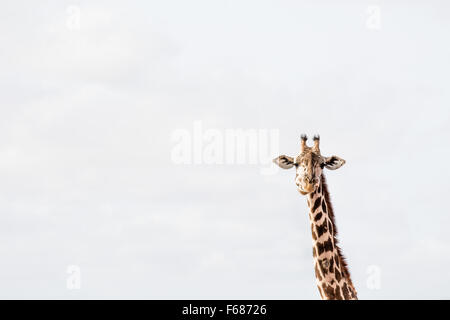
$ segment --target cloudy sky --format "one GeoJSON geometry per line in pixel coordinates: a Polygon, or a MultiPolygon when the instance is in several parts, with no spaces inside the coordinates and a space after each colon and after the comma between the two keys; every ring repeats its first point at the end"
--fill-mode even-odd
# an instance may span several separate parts
{"type": "MultiPolygon", "coordinates": [[[[298,153],[300,133],[320,133],[322,154],[336,154],[348,162],[341,169],[326,173],[334,205],[340,241],[361,299],[448,298],[450,251],[448,206],[450,141],[450,5],[445,1],[321,1],[236,1],[232,0],[154,1],[18,1],[2,3],[0,13],[0,260],[0,298],[248,299],[319,299],[314,277],[310,229],[305,198],[296,191],[293,171],[279,171],[263,175],[267,162],[235,164],[177,162],[177,132],[185,132],[192,145],[204,152],[205,142],[194,141],[196,123],[219,139],[239,129],[261,133],[276,132],[276,143],[270,142],[268,157],[298,153]],[[80,287],[70,287],[75,275],[80,287]]],[[[225,149],[225,154],[240,152],[236,149],[225,149]]]]}

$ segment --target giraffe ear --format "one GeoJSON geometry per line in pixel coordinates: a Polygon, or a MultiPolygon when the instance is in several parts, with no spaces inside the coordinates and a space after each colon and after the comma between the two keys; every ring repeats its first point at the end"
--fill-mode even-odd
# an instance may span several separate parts
{"type": "Polygon", "coordinates": [[[277,164],[280,167],[284,169],[288,169],[293,167],[294,163],[294,159],[291,157],[285,155],[281,155],[273,160],[273,162],[277,164]]]}
{"type": "Polygon", "coordinates": [[[327,168],[327,169],[334,170],[339,168],[343,165],[345,164],[345,160],[336,156],[333,156],[325,158],[324,157],[324,161],[323,166],[327,168]]]}

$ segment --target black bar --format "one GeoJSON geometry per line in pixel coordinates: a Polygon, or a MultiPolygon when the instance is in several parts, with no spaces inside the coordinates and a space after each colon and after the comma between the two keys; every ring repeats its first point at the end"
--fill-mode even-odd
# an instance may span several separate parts
{"type": "Polygon", "coordinates": [[[241,319],[247,318],[256,319],[290,319],[295,315],[295,319],[306,319],[315,313],[317,317],[342,315],[347,312],[356,313],[361,317],[374,316],[383,318],[397,314],[401,316],[412,311],[427,310],[431,307],[434,312],[438,312],[441,307],[445,313],[450,305],[450,301],[417,301],[392,300],[374,301],[329,301],[273,300],[41,300],[11,301],[0,301],[2,312],[11,311],[14,316],[45,314],[50,317],[54,316],[60,319],[67,316],[75,316],[84,318],[88,316],[102,317],[109,316],[128,318],[132,315],[141,319],[241,319]]]}

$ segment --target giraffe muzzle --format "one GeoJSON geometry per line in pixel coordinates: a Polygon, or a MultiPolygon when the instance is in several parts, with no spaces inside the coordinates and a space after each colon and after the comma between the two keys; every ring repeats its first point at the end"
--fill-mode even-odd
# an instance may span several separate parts
{"type": "Polygon", "coordinates": [[[314,185],[315,184],[308,183],[304,183],[301,189],[302,189],[302,193],[307,194],[313,192],[315,188],[314,185]]]}

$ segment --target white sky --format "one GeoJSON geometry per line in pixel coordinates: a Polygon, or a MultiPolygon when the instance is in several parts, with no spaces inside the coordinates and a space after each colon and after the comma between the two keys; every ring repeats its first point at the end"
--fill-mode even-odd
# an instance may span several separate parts
{"type": "Polygon", "coordinates": [[[311,238],[306,202],[295,189],[294,172],[280,171],[274,175],[261,175],[258,165],[175,165],[171,159],[171,133],[180,128],[191,130],[196,119],[205,127],[222,131],[234,128],[280,130],[280,153],[296,155],[300,133],[321,133],[323,155],[337,154],[348,162],[341,169],[327,173],[343,250],[361,299],[428,298],[450,298],[448,291],[450,254],[448,198],[450,168],[445,162],[449,157],[450,119],[450,5],[444,1],[348,1],[344,3],[308,1],[190,1],[3,1],[0,18],[0,298],[210,298],[319,299],[313,272],[311,238]],[[81,267],[81,290],[66,289],[66,267],[73,264],[81,267]],[[378,5],[381,10],[381,30],[366,28],[368,5],[378,5]],[[371,264],[381,270],[380,290],[371,290],[366,284],[371,264]],[[80,9],[80,29],[70,28],[70,4],[80,9]]]}

